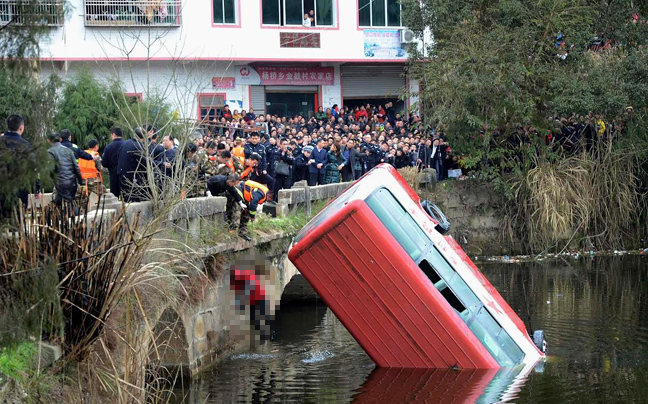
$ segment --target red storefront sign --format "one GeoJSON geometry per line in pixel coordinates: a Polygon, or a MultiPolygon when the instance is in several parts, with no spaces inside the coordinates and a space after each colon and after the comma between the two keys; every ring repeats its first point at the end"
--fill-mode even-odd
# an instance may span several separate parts
{"type": "Polygon", "coordinates": [[[234,89],[235,87],[235,78],[233,77],[213,77],[212,80],[212,87],[215,89],[234,89]]]}
{"type": "Polygon", "coordinates": [[[302,67],[262,66],[257,66],[253,68],[258,72],[262,85],[334,85],[334,67],[302,67]]]}

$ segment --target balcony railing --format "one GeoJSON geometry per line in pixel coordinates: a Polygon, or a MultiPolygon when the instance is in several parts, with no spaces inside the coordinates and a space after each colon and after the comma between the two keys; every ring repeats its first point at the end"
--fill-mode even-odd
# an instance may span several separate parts
{"type": "Polygon", "coordinates": [[[85,26],[92,26],[180,26],[181,22],[181,0],[85,0],[85,26]]]}
{"type": "Polygon", "coordinates": [[[31,0],[2,0],[0,3],[0,26],[4,26],[9,24],[24,25],[36,25],[61,26],[63,22],[63,8],[60,0],[37,1],[31,0]]]}

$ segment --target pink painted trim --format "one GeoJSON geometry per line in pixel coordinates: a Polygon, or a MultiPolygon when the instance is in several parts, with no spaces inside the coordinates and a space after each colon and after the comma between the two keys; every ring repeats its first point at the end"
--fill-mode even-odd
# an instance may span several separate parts
{"type": "Polygon", "coordinates": [[[143,100],[143,93],[139,92],[126,92],[124,93],[123,93],[125,97],[138,97],[141,103],[143,100]]]}
{"type": "Polygon", "coordinates": [[[248,106],[247,111],[249,111],[250,106],[251,108],[251,103],[252,87],[251,85],[248,85],[248,106]]]}
{"type": "Polygon", "coordinates": [[[225,103],[227,99],[227,94],[225,93],[204,92],[199,92],[201,93],[197,93],[197,120],[199,121],[201,120],[200,111],[201,113],[200,98],[202,96],[222,96],[225,103]]]}
{"type": "Polygon", "coordinates": [[[211,6],[211,13],[209,17],[210,18],[211,26],[214,28],[241,28],[241,0],[235,0],[237,4],[236,9],[236,16],[237,24],[224,24],[226,23],[220,24],[214,23],[213,17],[214,9],[213,4],[215,0],[210,0],[211,6]]]}
{"type": "Polygon", "coordinates": [[[318,26],[305,27],[301,25],[264,25],[262,15],[262,1],[264,0],[259,0],[259,21],[261,29],[280,29],[287,30],[305,30],[324,31],[329,30],[331,31],[340,29],[339,16],[340,15],[339,8],[339,0],[335,0],[336,26],[332,27],[328,26],[324,27],[318,26]]]}
{"type": "MultiPolygon", "coordinates": [[[[202,57],[198,58],[191,58],[181,59],[184,61],[233,61],[259,62],[268,62],[283,63],[294,62],[298,63],[302,62],[317,63],[322,62],[345,63],[400,63],[404,64],[408,63],[408,59],[328,59],[280,58],[253,58],[211,57],[202,57]]],[[[38,60],[51,62],[64,61],[98,62],[107,61],[131,61],[135,62],[142,61],[177,61],[181,60],[180,58],[166,57],[155,58],[139,57],[120,57],[112,58],[102,57],[98,58],[80,57],[73,57],[69,58],[63,57],[53,57],[49,58],[43,57],[38,60]]]]}

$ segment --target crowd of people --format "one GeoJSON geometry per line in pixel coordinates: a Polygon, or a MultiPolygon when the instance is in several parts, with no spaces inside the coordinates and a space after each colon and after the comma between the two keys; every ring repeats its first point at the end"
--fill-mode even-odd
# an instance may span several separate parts
{"type": "MultiPolygon", "coordinates": [[[[64,129],[47,136],[50,143],[49,154],[56,164],[55,203],[74,203],[80,184],[86,193],[104,193],[102,173],[109,173],[109,188],[114,195],[129,203],[151,198],[151,188],[164,177],[171,177],[178,168],[196,179],[198,185],[186,190],[188,196],[228,195],[228,220],[233,230],[237,228],[242,237],[247,238],[246,223],[254,219],[258,205],[275,200],[280,190],[290,188],[295,182],[306,181],[310,186],[354,180],[380,163],[393,164],[396,168],[411,167],[436,167],[440,181],[447,176],[447,170],[457,164],[450,154],[450,147],[443,133],[425,133],[419,117],[414,114],[400,115],[390,102],[383,105],[363,105],[352,108],[333,106],[325,110],[321,107],[309,117],[301,116],[284,117],[255,114],[253,110],[237,112],[225,106],[216,117],[202,122],[199,129],[185,142],[179,142],[171,133],[163,135],[151,124],[135,128],[128,140],[120,127],[111,128],[111,141],[99,155],[97,140],[90,140],[85,150],[75,145],[69,130],[64,129]],[[241,219],[234,212],[238,206],[241,219]]],[[[12,115],[8,121],[9,132],[5,135],[7,139],[24,130],[24,120],[18,115],[12,115]]]]}
{"type": "MultiPolygon", "coordinates": [[[[403,115],[396,111],[390,102],[383,105],[359,105],[353,108],[333,106],[326,109],[321,107],[309,117],[303,116],[282,117],[269,115],[256,115],[253,110],[231,111],[226,105],[216,116],[201,122],[197,130],[180,141],[169,133],[163,135],[152,125],[138,126],[126,140],[122,128],[114,127],[111,131],[112,140],[100,154],[97,140],[90,140],[85,151],[73,143],[71,131],[64,129],[49,135],[49,154],[55,165],[55,203],[61,205],[78,203],[79,194],[95,193],[99,195],[105,192],[102,173],[109,173],[109,188],[112,193],[126,202],[135,202],[151,199],[153,189],[180,171],[187,180],[183,192],[189,197],[227,195],[227,221],[233,231],[238,230],[240,236],[248,240],[247,223],[254,220],[258,206],[276,199],[280,190],[289,188],[299,181],[305,181],[310,186],[355,180],[378,164],[387,163],[398,169],[406,167],[435,168],[438,181],[446,179],[450,170],[461,172],[460,161],[452,152],[448,140],[442,131],[426,130],[418,116],[412,113],[403,115]]],[[[555,128],[546,134],[547,145],[573,153],[592,150],[600,140],[604,140],[618,131],[633,113],[629,106],[615,122],[606,124],[600,116],[592,114],[567,118],[549,117],[555,128]]],[[[10,150],[32,147],[22,136],[25,120],[19,115],[11,115],[7,120],[8,131],[0,137],[2,145],[10,150]]],[[[541,134],[532,127],[523,127],[508,137],[507,145],[514,148],[541,134]]],[[[28,191],[22,190],[18,194],[26,208],[28,191]]],[[[494,130],[492,139],[499,137],[494,130]]]]}

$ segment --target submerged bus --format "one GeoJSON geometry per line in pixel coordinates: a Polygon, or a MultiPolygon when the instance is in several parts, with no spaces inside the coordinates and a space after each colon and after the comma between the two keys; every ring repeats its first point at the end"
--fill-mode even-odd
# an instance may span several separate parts
{"type": "Polygon", "coordinates": [[[432,204],[421,203],[417,195],[392,166],[383,163],[367,173],[311,220],[294,239],[289,258],[378,367],[488,369],[534,363],[543,358],[546,345],[542,331],[535,333],[532,341],[522,321],[452,238],[442,234],[449,228],[432,204]]]}

